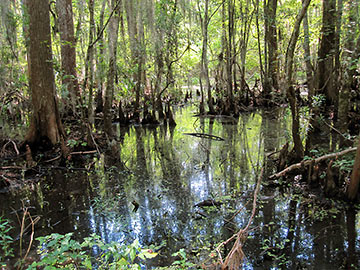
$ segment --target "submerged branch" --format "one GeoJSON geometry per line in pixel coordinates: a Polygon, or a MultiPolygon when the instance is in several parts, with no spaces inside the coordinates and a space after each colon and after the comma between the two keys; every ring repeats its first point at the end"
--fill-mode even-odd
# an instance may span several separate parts
{"type": "Polygon", "coordinates": [[[328,159],[342,156],[352,152],[356,151],[357,147],[353,147],[336,153],[333,153],[322,156],[315,159],[304,160],[298,163],[292,165],[277,173],[270,176],[269,179],[273,179],[278,178],[293,170],[298,169],[305,166],[312,164],[314,161],[314,163],[318,163],[324,160],[328,159]]]}

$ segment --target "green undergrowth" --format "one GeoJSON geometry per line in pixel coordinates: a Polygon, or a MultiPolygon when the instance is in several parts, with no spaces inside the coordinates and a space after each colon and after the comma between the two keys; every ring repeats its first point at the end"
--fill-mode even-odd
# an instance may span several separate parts
{"type": "MultiPolygon", "coordinates": [[[[28,263],[24,263],[24,258],[20,258],[15,264],[21,269],[31,270],[42,269],[46,270],[61,269],[73,270],[78,269],[116,270],[123,269],[133,269],[135,270],[146,269],[146,261],[153,259],[159,255],[161,248],[166,244],[163,243],[157,246],[142,247],[137,239],[130,244],[126,245],[116,242],[105,243],[98,235],[94,234],[86,238],[81,242],[73,239],[73,233],[68,233],[64,235],[55,233],[46,236],[35,238],[38,242],[35,261],[28,263]]],[[[12,228],[6,219],[0,217],[0,265],[1,269],[7,269],[7,260],[15,256],[11,247],[15,240],[8,235],[12,228]]],[[[163,269],[196,269],[196,265],[190,262],[184,249],[182,249],[172,255],[175,260],[171,266],[157,268],[158,270],[163,269]]]]}
{"type": "Polygon", "coordinates": [[[138,239],[129,245],[125,245],[116,242],[104,243],[99,236],[93,234],[85,239],[81,242],[72,239],[72,232],[64,235],[54,233],[47,236],[37,238],[39,244],[37,253],[40,255],[40,260],[31,264],[27,269],[29,270],[36,269],[56,269],[60,268],[67,269],[141,269],[141,264],[148,259],[152,259],[159,254],[155,251],[158,247],[141,248],[138,239]]]}

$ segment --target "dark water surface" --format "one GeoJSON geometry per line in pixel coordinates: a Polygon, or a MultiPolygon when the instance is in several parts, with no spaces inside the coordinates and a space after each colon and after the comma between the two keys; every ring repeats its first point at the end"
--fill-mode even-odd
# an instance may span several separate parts
{"type": "MultiPolygon", "coordinates": [[[[271,163],[265,158],[269,153],[279,150],[290,136],[290,115],[284,110],[242,114],[236,122],[231,118],[200,119],[192,116],[193,111],[190,107],[178,111],[176,115],[177,126],[173,129],[162,126],[154,128],[131,127],[128,131],[118,131],[122,139],[119,152],[115,151],[109,156],[104,155],[94,160],[90,172],[56,170],[39,182],[19,191],[0,195],[0,213],[14,221],[13,225],[17,224],[15,212],[24,204],[30,207],[31,214],[42,216],[36,227],[37,236],[53,233],[64,233],[73,232],[78,241],[94,232],[107,241],[130,243],[137,238],[142,245],[159,244],[165,240],[166,245],[157,258],[146,267],[171,264],[171,253],[183,248],[198,260],[206,259],[206,255],[220,243],[229,238],[241,228],[245,227],[251,214],[253,193],[262,167],[271,168],[271,163]],[[183,133],[204,133],[221,137],[224,141],[192,136],[183,133]],[[199,207],[194,205],[209,199],[216,201],[220,205],[209,207],[199,207]],[[136,203],[140,207],[134,212],[136,203]],[[124,165],[113,161],[121,160],[124,165]]],[[[266,168],[257,204],[257,213],[252,224],[250,233],[243,250],[246,256],[245,269],[347,269],[352,264],[359,269],[359,240],[360,220],[356,210],[347,209],[342,203],[326,199],[317,200],[308,192],[304,195],[302,183],[295,183],[287,187],[276,188],[269,184],[267,176],[273,172],[266,168]]]]}

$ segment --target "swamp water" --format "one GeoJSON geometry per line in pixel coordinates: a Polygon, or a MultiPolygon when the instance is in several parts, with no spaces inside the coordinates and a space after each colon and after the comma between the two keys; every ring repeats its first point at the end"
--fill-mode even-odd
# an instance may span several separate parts
{"type": "MultiPolygon", "coordinates": [[[[177,126],[173,129],[163,126],[152,128],[132,127],[121,134],[120,152],[114,151],[111,157],[103,156],[93,159],[90,171],[73,170],[69,171],[54,169],[50,175],[22,190],[9,193],[0,193],[0,214],[12,220],[14,226],[18,224],[16,212],[25,204],[33,216],[42,216],[35,229],[36,236],[49,234],[74,232],[74,238],[81,240],[94,232],[107,242],[113,241],[130,243],[137,239],[144,245],[166,243],[156,258],[148,262],[144,268],[170,265],[173,260],[171,254],[183,248],[198,261],[206,260],[209,253],[247,224],[251,214],[253,194],[261,168],[272,166],[266,158],[268,154],[280,149],[290,136],[290,115],[286,110],[264,111],[242,114],[236,122],[231,118],[200,119],[194,116],[192,108],[183,108],[176,113],[177,126]],[[185,133],[204,133],[219,137],[224,140],[192,136],[185,133]],[[195,205],[210,199],[217,202],[217,206],[201,207],[195,205]],[[116,159],[120,159],[124,165],[119,165],[116,159]]],[[[266,179],[272,171],[265,170],[257,204],[257,212],[243,250],[246,257],[244,269],[349,269],[350,264],[359,269],[360,239],[360,220],[356,210],[345,208],[341,202],[323,199],[317,204],[309,191],[304,196],[302,183],[273,187],[266,179]]],[[[231,249],[230,245],[225,247],[226,253],[231,249]]]]}

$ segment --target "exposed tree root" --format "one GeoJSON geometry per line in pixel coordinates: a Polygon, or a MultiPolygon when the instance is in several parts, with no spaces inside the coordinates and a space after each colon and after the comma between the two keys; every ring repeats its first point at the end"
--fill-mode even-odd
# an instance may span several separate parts
{"type": "Polygon", "coordinates": [[[304,160],[298,163],[294,164],[293,164],[290,166],[277,173],[270,176],[269,179],[274,179],[283,176],[289,172],[303,167],[311,164],[315,164],[330,158],[336,158],[347,154],[352,152],[356,151],[357,147],[353,147],[348,149],[335,153],[328,154],[317,158],[316,159],[304,160]]]}
{"type": "Polygon", "coordinates": [[[4,153],[6,152],[6,148],[9,143],[13,143],[12,144],[17,155],[19,155],[20,154],[16,144],[13,140],[10,140],[6,143],[5,143],[1,150],[0,155],[0,156],[4,153]]]}

